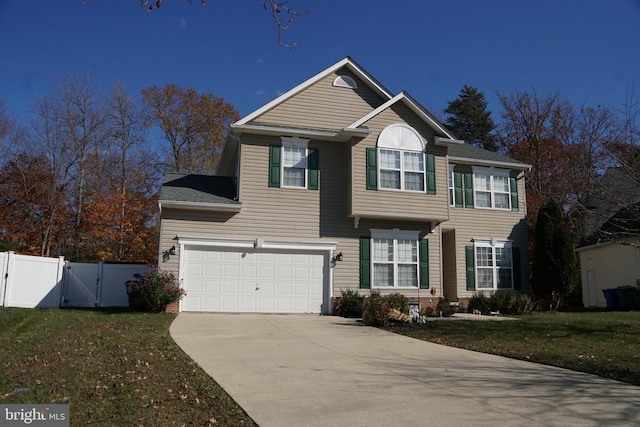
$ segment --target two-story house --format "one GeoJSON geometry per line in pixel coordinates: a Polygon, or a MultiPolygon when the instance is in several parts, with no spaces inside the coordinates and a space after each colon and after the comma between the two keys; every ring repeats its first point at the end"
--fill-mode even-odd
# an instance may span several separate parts
{"type": "Polygon", "coordinates": [[[182,311],[305,313],[332,313],[332,301],[345,289],[359,289],[362,294],[378,289],[381,293],[402,293],[422,303],[441,296],[464,303],[477,290],[492,291],[503,289],[528,290],[527,234],[524,172],[529,165],[462,143],[406,92],[393,95],[351,58],[345,58],[231,125],[216,176],[167,174],[161,192],[160,267],[176,272],[188,294],[179,305],[182,311]]]}

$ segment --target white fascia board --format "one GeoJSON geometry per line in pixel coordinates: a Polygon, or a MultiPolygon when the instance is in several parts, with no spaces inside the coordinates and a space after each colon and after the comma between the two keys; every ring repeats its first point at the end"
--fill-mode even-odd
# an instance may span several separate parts
{"type": "Polygon", "coordinates": [[[337,246],[337,242],[312,241],[308,242],[298,242],[271,240],[260,238],[251,239],[223,238],[204,238],[184,236],[175,236],[179,244],[186,246],[197,246],[227,248],[238,248],[268,250],[287,250],[310,251],[334,251],[337,246]]]}
{"type": "Polygon", "coordinates": [[[328,75],[345,66],[351,71],[368,84],[371,88],[378,92],[381,96],[389,98],[392,97],[390,93],[349,57],[347,57],[308,79],[256,110],[239,120],[234,124],[242,125],[247,123],[312,85],[328,75]]]}
{"type": "Polygon", "coordinates": [[[232,134],[239,134],[246,133],[271,136],[280,136],[288,135],[301,137],[315,140],[332,141],[336,141],[343,142],[348,140],[352,137],[358,137],[365,138],[370,132],[370,130],[361,128],[357,129],[346,128],[336,131],[330,131],[303,129],[295,128],[252,125],[243,124],[245,125],[232,124],[231,128],[232,134]]]}
{"type": "Polygon", "coordinates": [[[208,211],[239,212],[242,210],[242,204],[209,203],[199,202],[168,201],[163,201],[159,202],[160,211],[162,211],[163,207],[169,207],[175,209],[187,210],[208,211]]]}
{"type": "Polygon", "coordinates": [[[449,163],[483,166],[488,167],[495,167],[516,170],[528,171],[531,169],[531,165],[520,163],[513,163],[509,162],[495,161],[475,159],[463,157],[457,157],[449,156],[449,163]]]}
{"type": "Polygon", "coordinates": [[[437,136],[435,136],[435,145],[438,146],[454,147],[465,143],[464,142],[463,140],[452,139],[450,138],[444,138],[437,136]]]}
{"type": "Polygon", "coordinates": [[[357,128],[359,127],[396,103],[400,101],[404,103],[425,122],[431,127],[443,135],[452,140],[455,140],[454,136],[433,119],[430,114],[426,111],[409,96],[405,92],[401,92],[383,104],[347,127],[346,129],[357,128]]]}
{"type": "Polygon", "coordinates": [[[429,217],[425,215],[400,213],[396,214],[389,214],[372,211],[359,211],[353,213],[349,216],[350,218],[369,219],[394,220],[403,221],[414,221],[426,223],[438,223],[450,220],[448,218],[439,218],[429,217]]]}

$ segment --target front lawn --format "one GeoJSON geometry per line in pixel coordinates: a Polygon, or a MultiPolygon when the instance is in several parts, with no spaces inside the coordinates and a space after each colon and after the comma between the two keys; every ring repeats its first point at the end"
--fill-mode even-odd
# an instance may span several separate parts
{"type": "Polygon", "coordinates": [[[70,404],[71,426],[89,425],[104,426],[215,426],[256,425],[233,400],[170,339],[168,329],[176,315],[135,313],[121,310],[93,310],[59,309],[52,310],[0,308],[0,360],[2,371],[0,378],[0,403],[70,404]]]}
{"type": "Polygon", "coordinates": [[[394,324],[385,329],[426,341],[550,365],[581,371],[640,385],[640,312],[585,312],[581,313],[540,313],[524,316],[518,316],[518,321],[439,320],[430,322],[425,325],[403,326],[394,324]]]}

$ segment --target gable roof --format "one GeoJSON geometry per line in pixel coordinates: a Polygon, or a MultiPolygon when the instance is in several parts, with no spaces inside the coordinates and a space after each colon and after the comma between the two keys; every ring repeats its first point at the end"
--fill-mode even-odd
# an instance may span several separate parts
{"type": "Polygon", "coordinates": [[[344,67],[348,69],[367,84],[373,90],[384,99],[392,99],[392,94],[372,76],[350,57],[345,58],[315,75],[286,92],[273,100],[234,123],[234,127],[244,125],[263,114],[267,111],[282,103],[311,86],[325,77],[344,67]]]}
{"type": "Polygon", "coordinates": [[[464,143],[453,147],[449,152],[449,161],[453,163],[471,164],[481,166],[494,166],[520,170],[530,170],[532,166],[523,162],[511,158],[470,144],[464,143]]]}
{"type": "Polygon", "coordinates": [[[159,199],[160,210],[163,206],[173,208],[217,211],[215,210],[238,212],[243,205],[237,200],[236,193],[235,178],[231,177],[172,173],[167,173],[162,186],[159,199]]]}
{"type": "Polygon", "coordinates": [[[449,131],[430,113],[426,109],[407,93],[403,91],[358,120],[345,128],[348,129],[353,129],[358,128],[371,119],[395,104],[401,102],[407,106],[417,115],[434,129],[438,133],[443,136],[452,140],[455,140],[455,136],[449,131]]]}

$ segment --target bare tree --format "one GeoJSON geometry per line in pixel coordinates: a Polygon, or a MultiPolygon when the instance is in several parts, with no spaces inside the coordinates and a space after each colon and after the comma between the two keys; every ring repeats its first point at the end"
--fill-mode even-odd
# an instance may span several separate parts
{"type": "MultiPolygon", "coordinates": [[[[293,22],[294,18],[311,13],[313,9],[297,10],[288,5],[289,0],[263,0],[263,7],[265,11],[270,12],[277,29],[277,40],[279,45],[284,47],[291,48],[295,47],[297,42],[289,43],[282,42],[282,32],[288,29],[293,22]]],[[[164,0],[140,0],[140,5],[148,11],[159,9],[164,0]]],[[[208,0],[200,0],[201,6],[208,6],[208,0]]],[[[91,0],[79,0],[84,4],[89,4],[91,0]]],[[[185,0],[191,5],[193,0],[185,0]]]]}
{"type": "Polygon", "coordinates": [[[164,169],[177,172],[188,173],[210,173],[215,170],[222,147],[227,135],[229,125],[240,117],[233,107],[222,99],[211,94],[199,94],[193,89],[187,89],[181,88],[174,84],[170,84],[161,88],[154,86],[141,90],[147,110],[147,116],[150,121],[156,124],[163,133],[168,144],[163,146],[164,169]]]}
{"type": "MultiPolygon", "coordinates": [[[[125,254],[125,222],[128,180],[128,168],[131,151],[144,141],[148,127],[141,104],[133,100],[130,94],[121,83],[115,82],[107,107],[107,115],[108,135],[112,148],[117,151],[116,155],[118,163],[119,177],[118,182],[120,197],[120,208],[118,226],[120,236],[118,246],[118,258],[123,259],[125,254]]],[[[137,169],[143,169],[142,165],[137,169]]]]}
{"type": "Polygon", "coordinates": [[[87,175],[91,167],[88,161],[90,154],[95,151],[99,152],[106,149],[107,135],[104,102],[97,92],[88,74],[69,76],[60,80],[50,96],[57,120],[61,127],[62,136],[67,141],[72,159],[72,169],[74,176],[73,209],[75,218],[73,226],[75,234],[73,255],[78,257],[82,238],[81,228],[83,215],[84,199],[87,190],[86,185],[87,175]]]}

